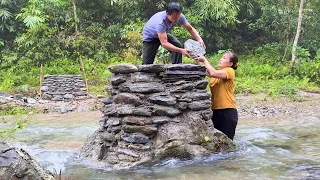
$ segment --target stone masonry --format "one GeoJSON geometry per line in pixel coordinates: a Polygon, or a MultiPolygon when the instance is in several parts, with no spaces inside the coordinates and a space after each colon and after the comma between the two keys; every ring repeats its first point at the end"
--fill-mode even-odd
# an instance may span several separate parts
{"type": "Polygon", "coordinates": [[[66,101],[79,100],[88,98],[88,94],[83,81],[81,75],[49,75],[44,77],[43,83],[41,88],[42,94],[42,99],[46,100],[59,101],[66,101]]]}
{"type": "Polygon", "coordinates": [[[109,78],[109,85],[106,89],[110,96],[103,100],[104,105],[101,110],[104,115],[100,120],[100,127],[87,141],[82,149],[82,157],[88,158],[98,163],[103,164],[112,169],[120,169],[134,166],[143,163],[155,161],[167,158],[189,158],[200,155],[205,155],[213,152],[222,151],[229,151],[235,149],[234,145],[230,139],[218,130],[214,129],[211,119],[212,114],[210,96],[206,89],[208,82],[204,79],[205,75],[205,66],[188,64],[170,65],[163,65],[157,64],[136,66],[129,64],[122,64],[109,67],[112,74],[109,78]]]}

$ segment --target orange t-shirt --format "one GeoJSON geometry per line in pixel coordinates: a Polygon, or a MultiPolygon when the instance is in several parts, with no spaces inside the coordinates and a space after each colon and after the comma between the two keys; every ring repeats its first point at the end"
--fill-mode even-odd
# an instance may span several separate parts
{"type": "Polygon", "coordinates": [[[236,104],[234,96],[234,84],[235,74],[234,69],[233,69],[229,67],[222,69],[226,72],[227,76],[227,79],[211,78],[210,79],[211,100],[212,104],[211,108],[214,110],[217,109],[236,108],[236,104]]]}

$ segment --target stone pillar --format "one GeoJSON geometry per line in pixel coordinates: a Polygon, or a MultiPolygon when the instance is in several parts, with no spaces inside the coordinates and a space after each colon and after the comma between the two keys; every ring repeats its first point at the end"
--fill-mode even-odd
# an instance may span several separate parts
{"type": "Polygon", "coordinates": [[[205,66],[188,64],[180,65],[158,65],[160,64],[134,66],[129,64],[122,64],[109,67],[112,74],[109,78],[109,85],[106,89],[110,95],[104,101],[104,105],[101,110],[104,115],[100,120],[100,127],[87,141],[82,150],[82,156],[101,162],[107,163],[108,166],[115,169],[127,168],[141,163],[173,157],[186,158],[207,154],[211,152],[234,150],[234,145],[230,139],[219,131],[214,129],[211,119],[212,114],[211,107],[210,94],[206,89],[208,82],[204,79],[205,75],[205,66]]]}

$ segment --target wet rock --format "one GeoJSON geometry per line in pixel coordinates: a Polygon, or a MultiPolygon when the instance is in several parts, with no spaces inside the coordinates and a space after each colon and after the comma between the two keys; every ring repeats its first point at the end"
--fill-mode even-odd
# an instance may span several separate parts
{"type": "Polygon", "coordinates": [[[139,132],[147,135],[151,135],[156,133],[157,132],[157,128],[156,127],[147,125],[148,126],[137,126],[127,125],[123,125],[122,128],[125,131],[123,132],[130,133],[139,133],[139,132]]]}
{"type": "Polygon", "coordinates": [[[133,125],[131,124],[136,125],[142,125],[151,124],[152,120],[151,121],[150,117],[144,117],[130,116],[126,116],[123,120],[123,122],[130,125],[130,124],[133,125]]]}
{"type": "Polygon", "coordinates": [[[141,144],[145,144],[149,141],[149,137],[141,133],[124,133],[121,135],[121,139],[125,141],[125,142],[132,143],[141,144]]]}
{"type": "Polygon", "coordinates": [[[43,179],[50,180],[55,180],[54,176],[49,172],[42,169],[39,165],[27,152],[22,149],[13,148],[2,142],[0,142],[0,175],[1,179],[21,179],[43,180],[43,179]]]}

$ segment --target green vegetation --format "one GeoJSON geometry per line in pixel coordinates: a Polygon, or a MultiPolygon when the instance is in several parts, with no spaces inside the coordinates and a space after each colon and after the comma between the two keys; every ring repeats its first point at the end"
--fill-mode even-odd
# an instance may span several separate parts
{"type": "Polygon", "coordinates": [[[14,119],[11,121],[6,121],[5,118],[1,117],[0,118],[0,127],[2,126],[1,124],[4,124],[5,129],[1,128],[0,133],[0,141],[8,142],[11,140],[16,139],[14,133],[15,135],[15,132],[22,129],[29,121],[30,116],[26,118],[22,118],[22,117],[16,115],[16,116],[11,117],[14,119]]]}
{"type": "MultiPolygon", "coordinates": [[[[44,74],[81,74],[80,60],[82,58],[89,86],[89,94],[103,94],[110,72],[107,70],[108,66],[121,63],[141,64],[142,40],[142,29],[145,23],[151,15],[158,11],[163,10],[167,1],[135,0],[131,1],[117,0],[99,0],[95,1],[83,0],[28,0],[14,1],[0,0],[0,91],[11,92],[24,91],[26,86],[33,90],[28,93],[38,93],[40,78],[40,66],[44,66],[44,74]]],[[[207,45],[207,56],[214,66],[218,63],[222,50],[229,49],[239,55],[239,66],[236,77],[236,94],[253,94],[263,92],[273,96],[294,96],[298,90],[319,90],[320,78],[320,0],[305,1],[304,6],[302,24],[302,29],[296,52],[297,58],[294,67],[290,67],[291,51],[297,27],[299,1],[285,0],[277,0],[273,1],[263,0],[242,1],[236,0],[221,1],[217,0],[182,0],[183,12],[189,21],[200,33],[207,45]]],[[[160,47],[155,63],[170,63],[168,52],[160,47]]],[[[191,37],[185,29],[176,27],[172,33],[178,37],[182,42],[191,37]]],[[[193,59],[184,58],[182,63],[193,63],[193,59]]]]}

